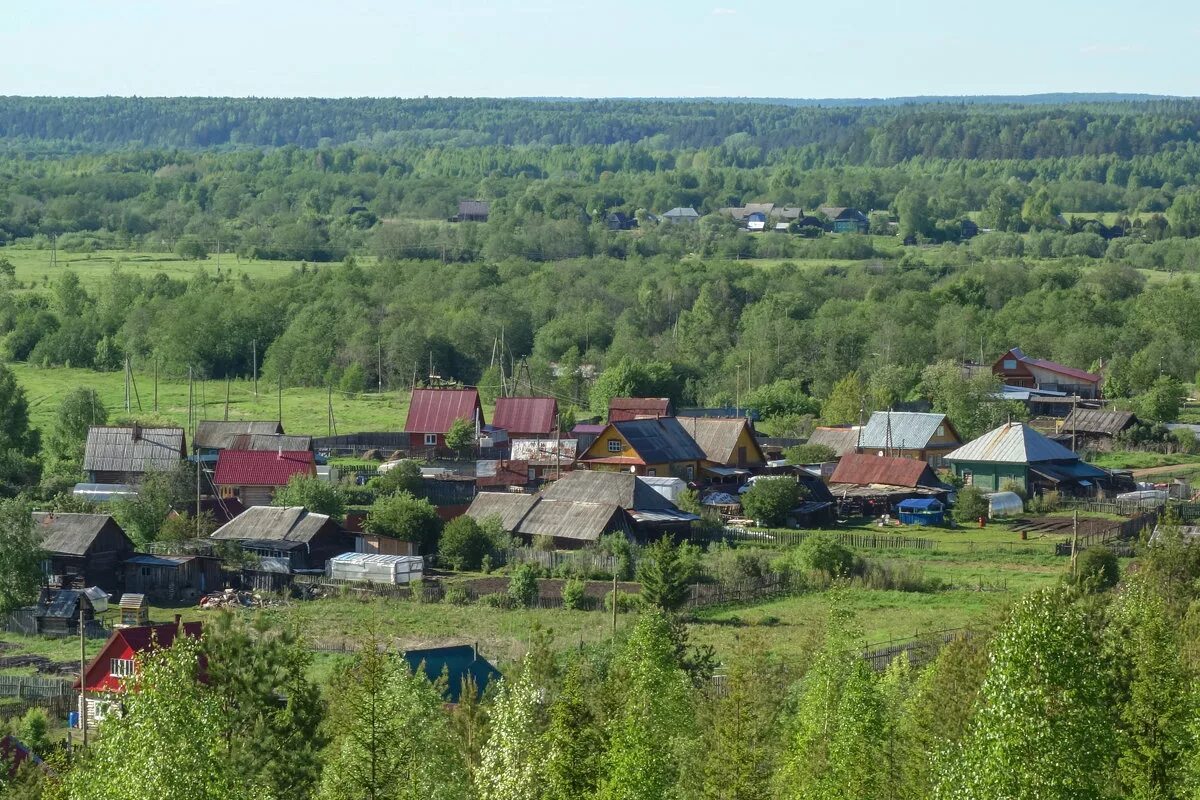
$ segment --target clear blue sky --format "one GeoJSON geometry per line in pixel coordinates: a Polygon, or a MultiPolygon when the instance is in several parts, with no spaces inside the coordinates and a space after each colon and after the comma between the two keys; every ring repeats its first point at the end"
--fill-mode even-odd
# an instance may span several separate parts
{"type": "Polygon", "coordinates": [[[1060,91],[1108,91],[1200,95],[1200,3],[1189,0],[1122,1],[1022,0],[986,4],[964,0],[846,0],[842,3],[745,0],[590,0],[212,0],[14,0],[0,27],[0,94],[102,95],[365,96],[696,96],[879,97],[927,94],[1019,94],[1060,91]]]}

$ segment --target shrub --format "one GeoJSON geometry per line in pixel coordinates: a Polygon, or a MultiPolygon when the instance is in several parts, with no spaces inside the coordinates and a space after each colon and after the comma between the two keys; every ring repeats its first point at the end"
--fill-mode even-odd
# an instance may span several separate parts
{"type": "Polygon", "coordinates": [[[1117,557],[1112,551],[1102,547],[1090,547],[1077,556],[1077,585],[1081,586],[1085,591],[1097,593],[1105,591],[1115,586],[1120,581],[1120,567],[1117,557]]]}
{"type": "Polygon", "coordinates": [[[537,568],[533,565],[526,562],[517,566],[511,573],[508,594],[514,604],[518,606],[529,607],[536,602],[538,595],[537,568]]]}
{"type": "Polygon", "coordinates": [[[745,494],[742,501],[744,511],[749,516],[767,527],[779,527],[785,524],[788,514],[799,502],[802,496],[802,488],[797,481],[789,477],[772,477],[770,478],[759,478],[745,494]]]}
{"type": "MultiPolygon", "coordinates": [[[[618,591],[616,593],[616,606],[619,613],[633,612],[639,610],[642,606],[642,601],[640,595],[618,591]]],[[[605,609],[611,612],[613,608],[614,598],[614,593],[611,591],[605,595],[605,609]]]]}
{"type": "Polygon", "coordinates": [[[451,584],[446,587],[443,598],[444,603],[457,606],[464,606],[469,604],[469,594],[464,586],[457,584],[451,584]]]}
{"type": "Polygon", "coordinates": [[[852,552],[833,537],[826,535],[813,535],[805,539],[797,549],[796,556],[805,569],[823,573],[831,577],[842,577],[850,574],[854,566],[854,556],[852,552]]]}
{"type": "Polygon", "coordinates": [[[571,610],[582,610],[586,596],[586,586],[584,582],[576,578],[571,578],[565,582],[562,588],[562,597],[564,609],[571,610]]]}
{"type": "Polygon", "coordinates": [[[815,464],[833,461],[836,457],[836,451],[827,445],[817,444],[805,444],[791,447],[784,451],[784,455],[789,463],[802,465],[807,464],[815,464]]]}
{"type": "Polygon", "coordinates": [[[989,505],[987,499],[979,488],[974,486],[966,486],[957,493],[957,497],[953,512],[954,519],[961,523],[971,523],[976,521],[981,517],[987,518],[989,505]]]}
{"type": "Polygon", "coordinates": [[[495,593],[482,596],[479,600],[479,603],[487,607],[501,609],[510,609],[516,607],[516,604],[508,594],[500,593],[495,593]]]}
{"type": "Polygon", "coordinates": [[[478,570],[482,564],[483,558],[489,554],[491,543],[487,535],[473,518],[464,515],[456,518],[446,524],[439,542],[439,554],[456,570],[478,570]]]}
{"type": "Polygon", "coordinates": [[[1007,492],[1011,492],[1017,494],[1024,501],[1028,501],[1028,495],[1024,486],[1020,483],[1014,480],[1008,480],[1001,486],[1000,491],[1007,492]]]}

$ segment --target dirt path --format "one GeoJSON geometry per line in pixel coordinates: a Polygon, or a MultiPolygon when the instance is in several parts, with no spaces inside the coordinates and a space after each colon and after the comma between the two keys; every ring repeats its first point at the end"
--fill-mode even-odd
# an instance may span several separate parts
{"type": "Polygon", "coordinates": [[[1131,470],[1133,477],[1138,478],[1148,476],[1167,474],[1184,470],[1200,468],[1200,463],[1192,463],[1188,464],[1171,465],[1131,470]]]}

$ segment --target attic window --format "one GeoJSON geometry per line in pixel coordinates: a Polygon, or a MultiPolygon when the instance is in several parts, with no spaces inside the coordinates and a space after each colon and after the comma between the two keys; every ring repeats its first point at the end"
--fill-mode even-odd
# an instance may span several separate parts
{"type": "Polygon", "coordinates": [[[622,452],[622,442],[618,439],[608,439],[607,444],[608,452],[613,453],[618,453],[622,452]]]}
{"type": "Polygon", "coordinates": [[[1017,366],[1017,361],[1014,359],[1005,359],[1003,362],[1003,368],[1007,370],[1015,370],[1017,366]]]}
{"type": "Polygon", "coordinates": [[[940,437],[945,435],[945,429],[944,425],[939,425],[935,434],[940,437]]]}
{"type": "Polygon", "coordinates": [[[135,661],[131,659],[126,659],[114,658],[110,660],[110,676],[123,678],[135,675],[135,661]]]}

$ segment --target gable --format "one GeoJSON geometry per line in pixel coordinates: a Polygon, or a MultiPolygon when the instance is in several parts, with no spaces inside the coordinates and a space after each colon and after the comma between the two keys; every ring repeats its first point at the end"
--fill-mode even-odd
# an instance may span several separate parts
{"type": "Polygon", "coordinates": [[[427,433],[446,434],[454,422],[462,418],[473,424],[477,418],[482,425],[483,417],[478,392],[474,389],[415,389],[412,394],[410,406],[404,429],[406,433],[427,433]]]}

